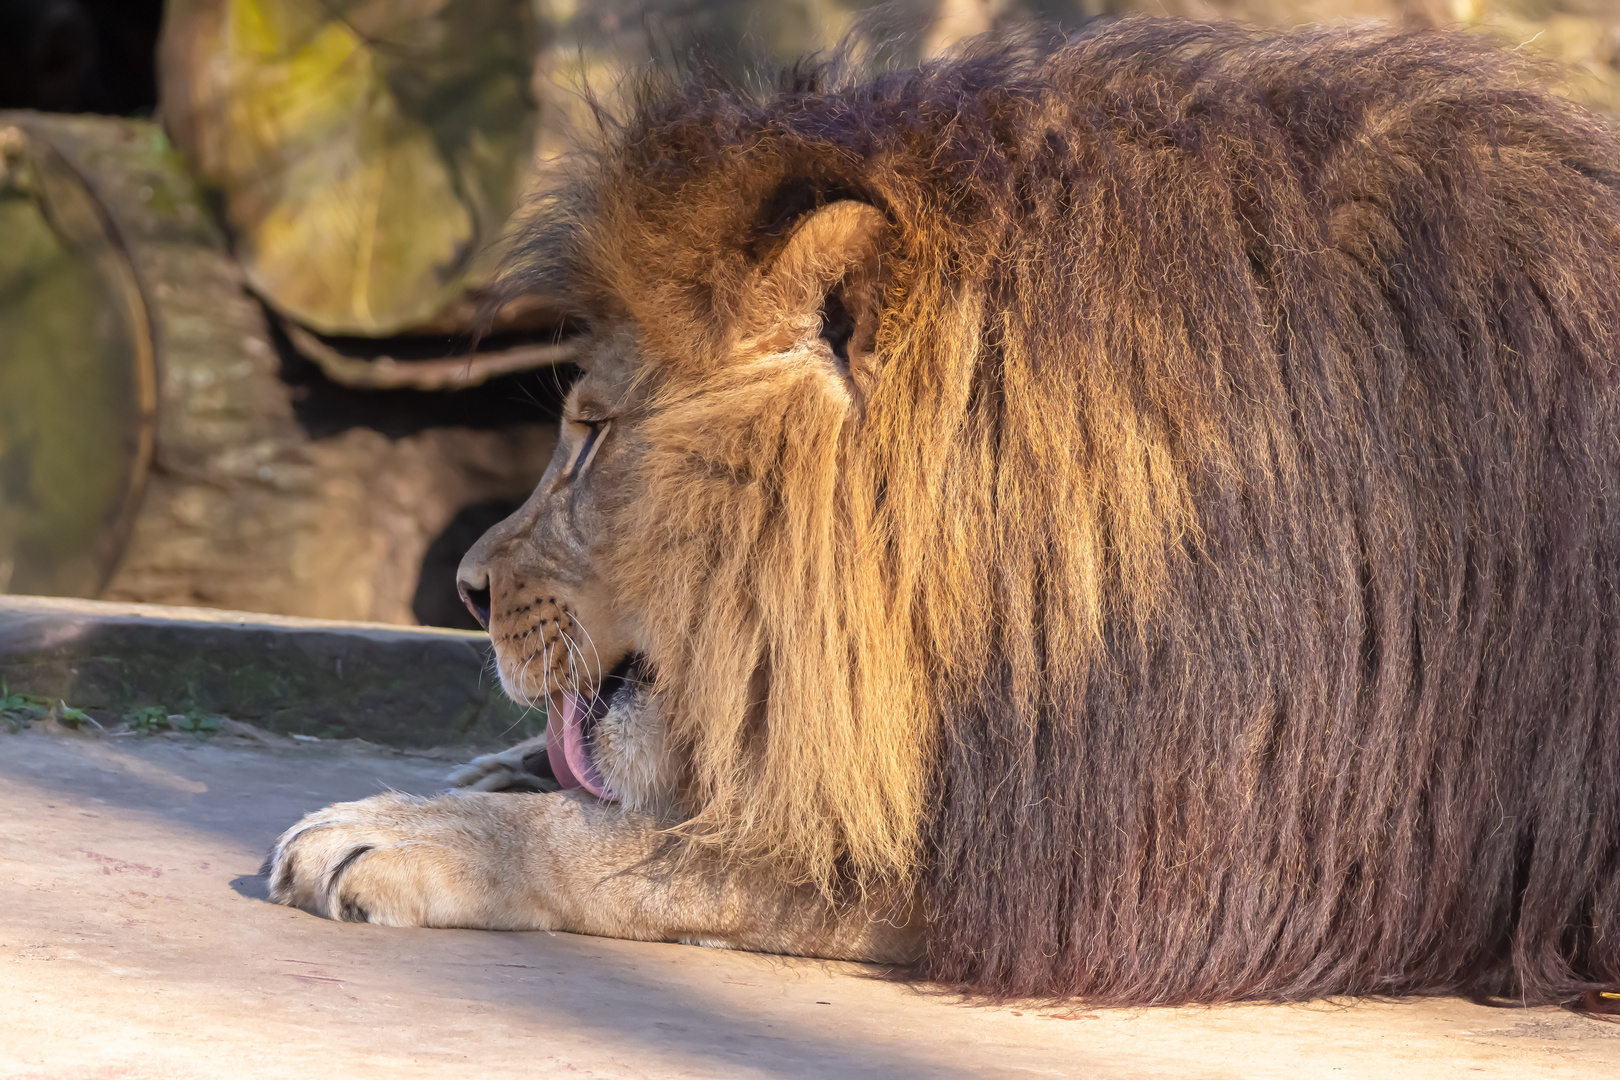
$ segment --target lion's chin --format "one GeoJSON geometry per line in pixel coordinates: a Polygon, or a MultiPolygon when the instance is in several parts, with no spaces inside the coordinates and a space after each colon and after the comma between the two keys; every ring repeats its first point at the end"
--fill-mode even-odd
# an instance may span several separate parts
{"type": "Polygon", "coordinates": [[[574,691],[558,691],[550,695],[546,732],[548,760],[555,777],[564,789],[580,788],[605,801],[615,802],[619,799],[599,773],[595,760],[594,733],[596,725],[610,710],[614,697],[639,679],[641,661],[638,655],[630,654],[605,676],[593,695],[588,696],[574,691]]]}

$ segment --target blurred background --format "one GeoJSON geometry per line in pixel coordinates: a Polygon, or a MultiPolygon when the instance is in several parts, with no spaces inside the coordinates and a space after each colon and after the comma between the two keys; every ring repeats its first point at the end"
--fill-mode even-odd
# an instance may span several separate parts
{"type": "MultiPolygon", "coordinates": [[[[481,532],[520,504],[548,461],[570,352],[568,321],[541,296],[508,306],[474,347],[473,322],[511,216],[586,117],[581,87],[611,101],[626,73],[693,40],[741,71],[832,43],[867,4],[818,0],[0,0],[0,592],[89,597],[343,619],[472,627],[453,590],[454,565],[481,532]]],[[[1065,26],[1133,11],[1281,26],[1326,22],[1471,27],[1546,57],[1555,88],[1594,109],[1620,115],[1620,0],[920,0],[885,17],[916,30],[901,62],[938,54],[962,37],[1035,18],[1065,26]]]]}

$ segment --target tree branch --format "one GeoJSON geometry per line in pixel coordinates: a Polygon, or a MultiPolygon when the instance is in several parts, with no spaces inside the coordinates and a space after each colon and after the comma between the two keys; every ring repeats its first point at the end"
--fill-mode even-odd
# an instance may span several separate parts
{"type": "Polygon", "coordinates": [[[570,361],[577,351],[573,342],[525,346],[499,351],[470,354],[464,357],[403,362],[384,355],[369,360],[345,355],[322,341],[309,331],[289,321],[282,323],[294,347],[318,366],[330,381],[350,388],[372,390],[412,389],[426,391],[456,390],[477,386],[496,377],[570,361]]]}

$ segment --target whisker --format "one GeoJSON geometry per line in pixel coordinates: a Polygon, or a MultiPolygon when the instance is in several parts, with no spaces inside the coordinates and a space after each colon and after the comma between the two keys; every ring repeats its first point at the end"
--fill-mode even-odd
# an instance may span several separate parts
{"type": "MultiPolygon", "coordinates": [[[[527,672],[535,657],[532,651],[528,651],[523,663],[518,669],[511,688],[507,690],[507,696],[522,708],[516,718],[504,729],[495,737],[502,740],[527,723],[532,715],[541,709],[539,702],[527,689],[527,672]]],[[[494,645],[492,637],[491,647],[485,661],[480,667],[479,684],[481,688],[485,685],[485,676],[491,677],[496,686],[506,687],[501,675],[502,663],[500,652],[494,645]]],[[[518,639],[521,646],[527,650],[527,644],[534,631],[532,627],[518,639]]]]}
{"type": "Polygon", "coordinates": [[[569,651],[569,666],[576,693],[583,694],[584,685],[590,673],[581,649],[572,634],[566,633],[562,636],[569,651]]]}
{"type": "Polygon", "coordinates": [[[520,697],[527,709],[532,709],[536,707],[537,701],[529,692],[527,686],[527,672],[536,657],[535,651],[527,645],[536,628],[531,627],[521,638],[527,654],[523,664],[514,680],[517,684],[520,697]]]}
{"type": "Polygon", "coordinates": [[[542,668],[547,686],[553,686],[557,684],[553,671],[553,650],[554,646],[552,642],[548,641],[543,645],[542,662],[542,668]]]}
{"type": "MultiPolygon", "coordinates": [[[[604,676],[600,655],[594,643],[594,639],[582,621],[576,618],[573,623],[585,636],[591,649],[595,663],[595,677],[598,681],[604,676]]],[[[581,650],[581,662],[585,661],[581,650]]],[[[591,674],[589,667],[586,674],[591,674]]]]}
{"type": "Polygon", "coordinates": [[[570,634],[565,630],[559,635],[564,648],[568,663],[569,680],[574,692],[578,694],[582,692],[582,686],[576,661],[577,648],[570,634]]]}
{"type": "Polygon", "coordinates": [[[533,708],[535,703],[526,686],[528,668],[535,658],[531,651],[527,656],[514,681],[517,686],[518,693],[523,704],[528,708],[533,708]]]}

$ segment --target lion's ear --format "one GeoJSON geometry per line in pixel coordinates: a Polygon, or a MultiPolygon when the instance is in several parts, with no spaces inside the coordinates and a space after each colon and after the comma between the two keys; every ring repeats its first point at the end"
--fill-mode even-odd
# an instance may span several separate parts
{"type": "Polygon", "coordinates": [[[846,199],[816,209],[798,224],[767,273],[777,293],[794,316],[816,311],[820,318],[821,334],[842,374],[861,387],[872,374],[870,357],[875,344],[880,308],[879,270],[884,234],[889,226],[883,213],[867,203],[846,199]]]}

